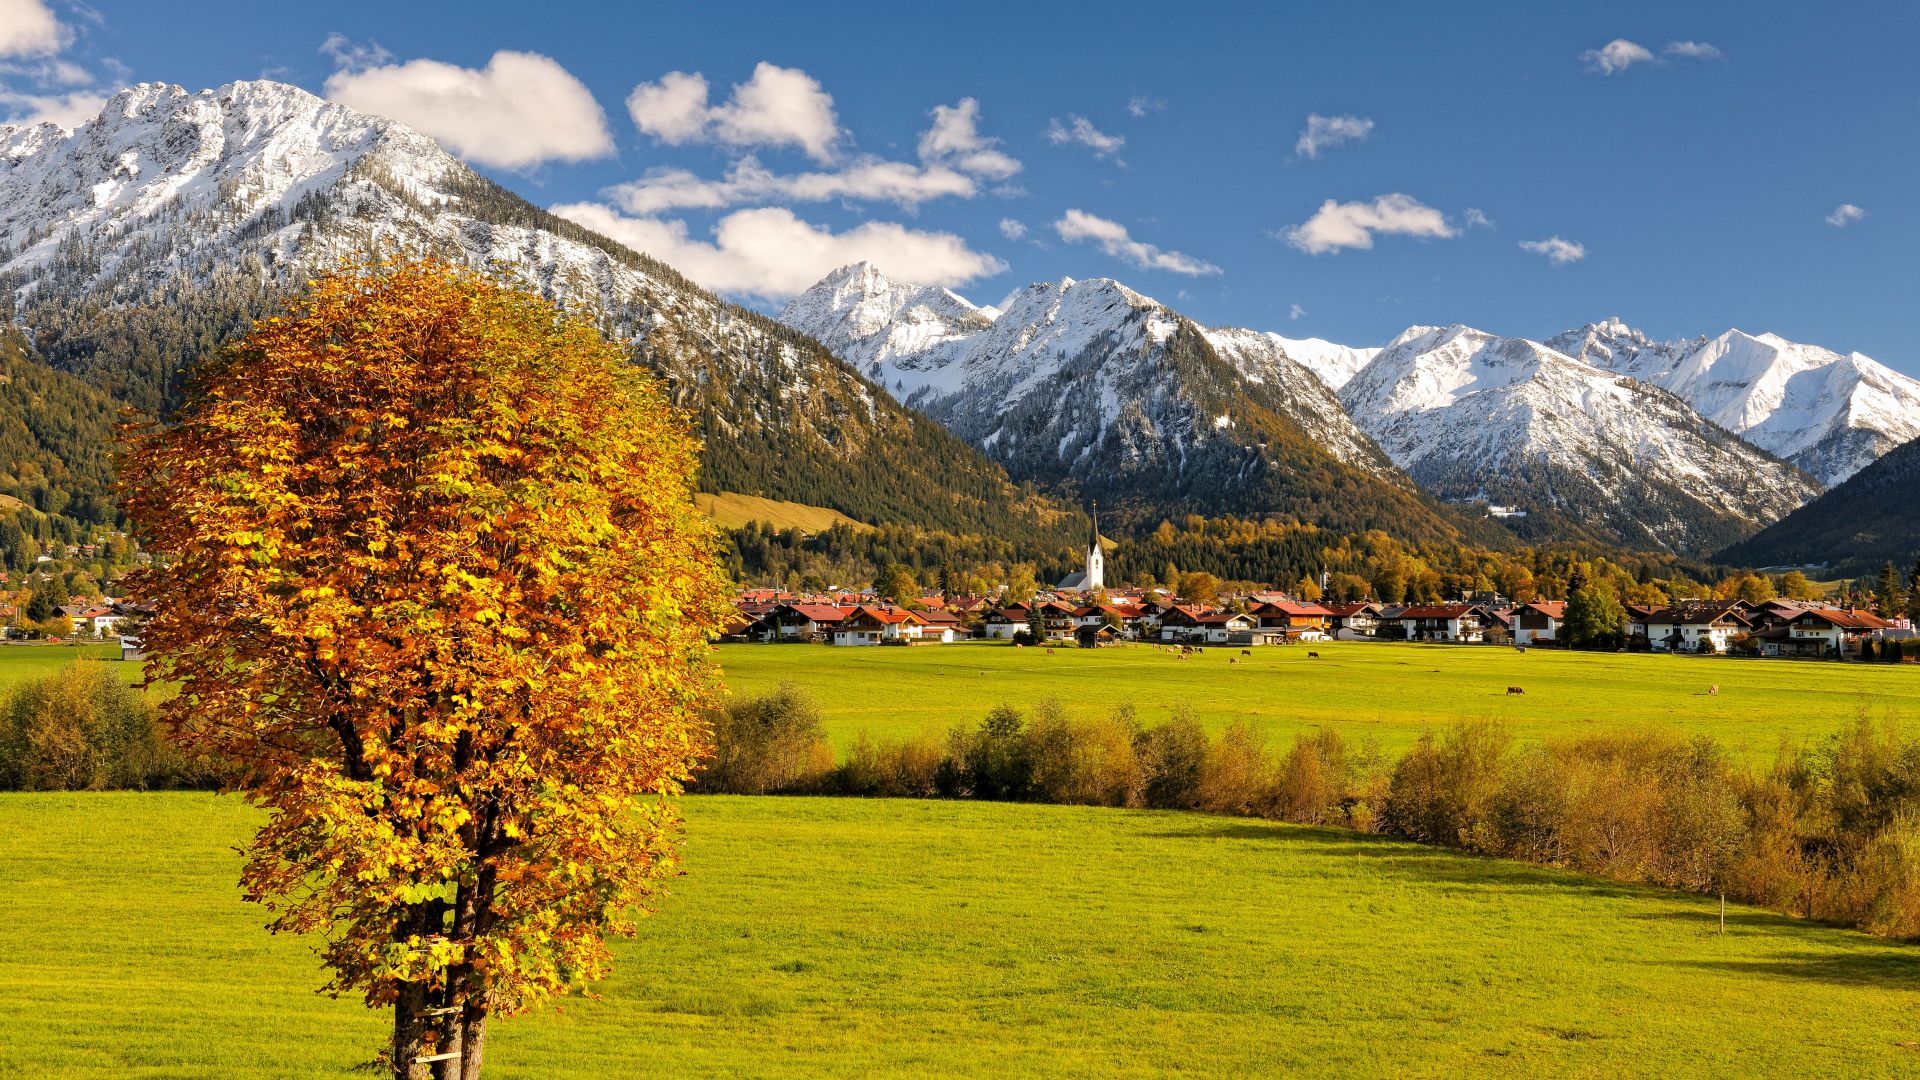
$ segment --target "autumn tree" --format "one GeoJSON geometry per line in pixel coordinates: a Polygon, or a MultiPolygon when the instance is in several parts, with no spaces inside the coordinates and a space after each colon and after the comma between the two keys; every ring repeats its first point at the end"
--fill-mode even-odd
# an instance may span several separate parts
{"type": "Polygon", "coordinates": [[[1616,648],[1624,636],[1626,617],[1624,609],[1611,589],[1602,584],[1584,584],[1572,593],[1564,613],[1567,640],[1571,646],[1578,648],[1616,648]]]}
{"type": "Polygon", "coordinates": [[[706,745],[700,712],[716,694],[702,652],[724,609],[711,531],[689,501],[698,448],[647,378],[589,326],[498,282],[436,263],[355,266],[310,284],[306,296],[206,366],[173,425],[136,432],[123,467],[130,511],[162,558],[133,585],[156,609],[143,633],[153,681],[177,685],[164,719],[186,745],[229,763],[268,819],[246,848],[244,895],[274,912],[271,930],[322,935],[330,989],[394,1011],[392,1038],[382,1057],[401,1080],[478,1076],[489,1015],[515,1013],[606,972],[608,935],[629,932],[677,861],[678,818],[670,802],[706,745]]]}
{"type": "Polygon", "coordinates": [[[901,563],[892,563],[885,567],[876,584],[876,593],[904,607],[918,607],[921,591],[911,568],[901,563]]]}

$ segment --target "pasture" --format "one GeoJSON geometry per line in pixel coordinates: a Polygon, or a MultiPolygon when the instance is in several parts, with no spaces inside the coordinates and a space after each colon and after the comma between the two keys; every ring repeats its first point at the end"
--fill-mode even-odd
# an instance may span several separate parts
{"type": "MultiPolygon", "coordinates": [[[[1715,902],[1349,833],[1190,814],[984,803],[697,797],[688,799],[687,875],[637,939],[619,944],[616,974],[590,999],[497,1024],[489,1041],[488,1075],[502,1078],[979,1076],[1462,1075],[1714,1076],[1912,1075],[1920,1038],[1920,979],[1909,947],[1736,906],[1721,936],[1715,902]]],[[[0,1076],[59,1079],[349,1077],[382,1036],[382,1021],[357,1003],[314,994],[323,980],[304,943],[263,933],[264,913],[238,901],[234,850],[258,817],[237,800],[202,794],[61,794],[0,796],[0,1076]]]]}
{"type": "Polygon", "coordinates": [[[716,650],[728,686],[734,693],[759,693],[789,681],[808,689],[823,707],[830,735],[843,748],[863,730],[877,740],[902,740],[976,722],[1002,701],[1022,708],[1052,696],[1074,714],[1091,715],[1131,702],[1143,722],[1158,723],[1183,702],[1212,730],[1242,720],[1273,741],[1325,727],[1397,755],[1425,730],[1479,717],[1503,722],[1521,739],[1536,740],[1660,724],[1714,737],[1733,750],[1769,759],[1784,739],[1817,740],[1849,724],[1863,710],[1897,719],[1920,719],[1920,666],[1814,662],[1435,645],[1359,643],[1253,647],[1213,647],[1185,661],[1145,645],[1092,649],[1017,649],[1000,642],[905,647],[838,648],[814,645],[727,645],[716,650]]]}
{"type": "MultiPolygon", "coordinates": [[[[82,644],[0,643],[0,692],[20,681],[47,676],[77,659],[109,659],[117,661],[120,654],[118,642],[82,644]]],[[[140,663],[128,663],[123,666],[129,683],[138,682],[142,676],[140,663]]]]}

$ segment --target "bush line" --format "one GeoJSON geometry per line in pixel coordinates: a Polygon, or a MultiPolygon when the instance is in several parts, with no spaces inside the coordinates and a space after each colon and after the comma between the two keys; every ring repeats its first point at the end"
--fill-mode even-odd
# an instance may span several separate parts
{"type": "Polygon", "coordinates": [[[1663,730],[1595,735],[1521,747],[1496,723],[1468,722],[1422,737],[1410,751],[1390,763],[1369,743],[1355,745],[1330,729],[1298,736],[1277,756],[1247,724],[1235,722],[1211,739],[1184,705],[1162,724],[1144,725],[1130,704],[1098,718],[1072,718],[1053,700],[1027,711],[998,705],[976,727],[957,726],[947,734],[880,744],[862,734],[841,760],[827,741],[819,708],[802,689],[787,684],[766,695],[733,699],[714,717],[714,752],[691,792],[950,798],[1192,810],[1350,829],[1569,869],[1617,880],[1720,896],[1897,939],[1920,937],[1920,741],[1902,741],[1892,726],[1861,715],[1851,727],[1811,748],[1784,743],[1770,768],[1750,768],[1711,738],[1663,730]]]}

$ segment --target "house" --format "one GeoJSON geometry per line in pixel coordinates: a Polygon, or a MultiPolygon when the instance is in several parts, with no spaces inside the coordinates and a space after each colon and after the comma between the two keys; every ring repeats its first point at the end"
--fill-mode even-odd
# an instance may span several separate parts
{"type": "Polygon", "coordinates": [[[1840,659],[1859,655],[1862,642],[1892,628],[1889,621],[1865,611],[1808,605],[1795,612],[1761,609],[1764,628],[1754,635],[1764,657],[1810,657],[1840,659]]]}
{"type": "Polygon", "coordinates": [[[120,625],[129,617],[109,606],[99,605],[65,605],[56,609],[57,614],[67,617],[71,623],[74,636],[111,636],[117,633],[120,625]]]}
{"type": "Polygon", "coordinates": [[[1511,609],[1510,621],[1513,644],[1522,646],[1543,643],[1552,643],[1560,640],[1567,604],[1563,601],[1536,600],[1521,604],[1511,609]]]}
{"type": "Polygon", "coordinates": [[[1478,642],[1483,639],[1485,626],[1489,618],[1484,608],[1471,604],[1451,604],[1447,605],[1416,605],[1401,609],[1396,618],[1408,641],[1463,642],[1478,642]]]}
{"type": "Polygon", "coordinates": [[[1201,640],[1208,644],[1250,644],[1258,623],[1252,616],[1242,613],[1216,612],[1200,616],[1197,621],[1201,640]]]}
{"type": "Polygon", "coordinates": [[[912,610],[874,604],[862,604],[849,613],[833,630],[830,639],[832,644],[852,646],[891,643],[903,644],[920,640],[925,627],[925,621],[912,610]]]}
{"type": "Polygon", "coordinates": [[[1282,599],[1261,602],[1249,608],[1248,615],[1255,620],[1257,629],[1264,631],[1278,631],[1280,640],[1320,641],[1326,640],[1328,627],[1334,613],[1328,608],[1316,603],[1295,601],[1282,599]]]}
{"type": "Polygon", "coordinates": [[[1080,609],[1074,605],[1057,599],[1040,602],[1038,608],[1043,624],[1045,638],[1052,640],[1066,640],[1073,637],[1079,625],[1074,614],[1080,609]]]}
{"type": "Polygon", "coordinates": [[[1655,651],[1726,653],[1735,636],[1749,631],[1752,623],[1746,602],[1738,600],[1684,600],[1646,616],[1644,623],[1649,644],[1655,651]]]}
{"type": "Polygon", "coordinates": [[[1647,624],[1649,618],[1659,613],[1662,609],[1654,606],[1626,604],[1624,608],[1627,620],[1627,634],[1631,643],[1647,643],[1649,639],[1647,624]]]}
{"type": "Polygon", "coordinates": [[[983,620],[983,636],[988,639],[1003,640],[1010,640],[1021,632],[1029,629],[1029,608],[1025,605],[1016,605],[1011,607],[999,608],[989,613],[983,620]]]}
{"type": "Polygon", "coordinates": [[[918,640],[922,643],[951,643],[969,635],[960,615],[944,610],[928,610],[917,613],[925,623],[918,640]]]}
{"type": "Polygon", "coordinates": [[[784,603],[777,606],[762,619],[765,629],[762,640],[789,641],[826,641],[835,629],[845,620],[851,609],[828,604],[806,603],[784,603]]]}
{"type": "Polygon", "coordinates": [[[1205,639],[1204,625],[1201,620],[1214,613],[1204,608],[1188,605],[1175,605],[1162,611],[1157,622],[1159,638],[1168,642],[1185,642],[1205,639]]]}
{"type": "Polygon", "coordinates": [[[1081,607],[1075,611],[1076,635],[1090,627],[1111,626],[1116,636],[1131,639],[1138,637],[1142,618],[1142,609],[1135,605],[1110,602],[1103,602],[1081,607]]]}
{"type": "Polygon", "coordinates": [[[1328,609],[1327,629],[1330,636],[1340,640],[1352,640],[1356,638],[1374,636],[1384,607],[1370,600],[1322,605],[1328,609]]]}

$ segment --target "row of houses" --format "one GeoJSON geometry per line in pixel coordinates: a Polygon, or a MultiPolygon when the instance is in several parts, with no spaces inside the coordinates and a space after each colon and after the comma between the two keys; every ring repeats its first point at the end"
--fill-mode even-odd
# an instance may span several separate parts
{"type": "MultiPolygon", "coordinates": [[[[1401,640],[1418,642],[1547,645],[1565,640],[1567,604],[1560,601],[1389,605],[1372,602],[1322,603],[1295,600],[1280,594],[1253,594],[1226,608],[1185,603],[1165,594],[1134,592],[1093,598],[1054,596],[997,607],[978,597],[925,597],[915,606],[898,606],[867,595],[816,597],[741,596],[741,616],[727,631],[735,640],[819,642],[840,645],[947,643],[971,637],[1095,645],[1118,641],[1151,641],[1177,644],[1266,645],[1333,640],[1401,640]]],[[[1739,647],[1766,657],[1847,657],[1859,655],[1864,641],[1913,636],[1911,627],[1860,610],[1812,602],[1777,600],[1757,605],[1738,600],[1683,600],[1661,608],[1627,606],[1621,633],[1629,646],[1658,651],[1725,654],[1739,647]]]]}

